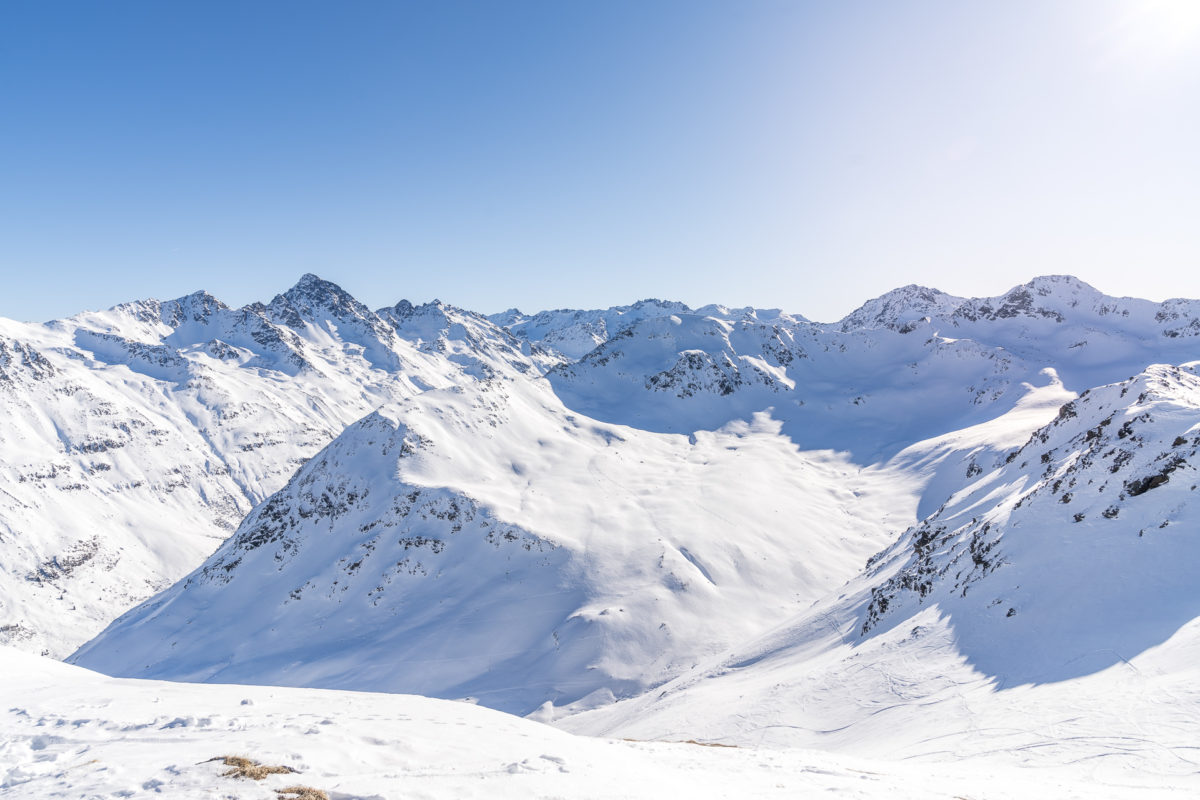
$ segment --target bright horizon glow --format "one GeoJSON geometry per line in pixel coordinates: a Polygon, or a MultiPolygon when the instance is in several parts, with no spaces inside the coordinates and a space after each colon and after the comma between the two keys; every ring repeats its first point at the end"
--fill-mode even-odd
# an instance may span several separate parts
{"type": "Polygon", "coordinates": [[[1195,46],[1200,35],[1200,3],[1195,0],[1144,0],[1133,4],[1121,17],[1114,27],[1114,36],[1119,56],[1131,62],[1144,62],[1134,67],[1145,67],[1146,63],[1179,56],[1182,51],[1195,46]]]}
{"type": "Polygon", "coordinates": [[[1073,274],[1107,294],[1161,300],[1200,292],[1200,3],[1196,0],[1018,0],[1004,4],[918,3],[655,2],[363,3],[336,7],[316,2],[170,4],[127,0],[111,3],[14,3],[0,10],[0,76],[7,77],[0,136],[0,316],[42,321],[145,297],[172,298],[203,288],[232,305],[268,299],[311,271],[339,284],[371,307],[438,298],[476,311],[611,306],[653,296],[702,305],[776,307],[826,322],[893,288],[914,282],[961,296],[995,296],[1040,274],[1073,274]]]}

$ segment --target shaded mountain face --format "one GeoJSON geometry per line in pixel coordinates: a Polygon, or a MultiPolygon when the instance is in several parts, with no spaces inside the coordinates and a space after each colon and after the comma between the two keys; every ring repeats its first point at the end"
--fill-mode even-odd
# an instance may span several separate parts
{"type": "Polygon", "coordinates": [[[981,345],[973,340],[949,340],[933,335],[905,335],[890,331],[845,334],[802,323],[764,323],[755,319],[728,320],[694,313],[647,320],[604,343],[578,361],[555,368],[547,376],[566,405],[598,419],[656,431],[682,433],[697,429],[712,429],[767,408],[785,424],[784,431],[804,449],[849,449],[858,463],[873,463],[914,442],[993,417],[1024,394],[1023,380],[1042,382],[1032,364],[1015,359],[1001,348],[981,345]]]}
{"type": "Polygon", "coordinates": [[[250,509],[282,486],[297,468],[352,423],[385,402],[410,396],[431,387],[469,384],[480,375],[537,373],[546,363],[482,317],[438,304],[416,307],[406,323],[391,308],[374,314],[334,285],[310,275],[268,304],[231,309],[204,291],[171,301],[141,301],[42,325],[0,321],[0,601],[0,642],[63,657],[123,611],[188,573],[238,526],[250,509]],[[409,328],[416,316],[422,320],[419,335],[409,328]]]}
{"type": "Polygon", "coordinates": [[[1194,367],[1155,366],[1129,380],[1092,390],[1062,407],[1057,417],[1004,459],[1003,464],[975,478],[871,563],[870,576],[891,576],[874,587],[859,631],[864,635],[901,623],[920,605],[936,603],[959,633],[960,646],[970,663],[1005,686],[1060,681],[1098,671],[1160,644],[1200,613],[1200,591],[1191,573],[1200,556],[1197,454],[1200,450],[1200,380],[1194,367]]]}

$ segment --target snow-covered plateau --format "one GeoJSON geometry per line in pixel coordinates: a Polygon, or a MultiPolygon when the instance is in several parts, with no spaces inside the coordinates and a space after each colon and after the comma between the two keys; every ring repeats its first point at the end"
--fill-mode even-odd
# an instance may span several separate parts
{"type": "Polygon", "coordinates": [[[959,298],[919,286],[896,289],[832,324],[778,311],[647,300],[618,308],[481,315],[437,302],[370,310],[335,285],[309,274],[270,302],[231,309],[204,291],[168,302],[147,300],[44,324],[0,321],[0,629],[5,690],[0,797],[264,796],[297,781],[337,796],[790,796],[816,789],[866,797],[1150,796],[1200,794],[1200,512],[1196,505],[1200,440],[1200,301],[1111,298],[1069,276],[1040,277],[997,298],[959,298]],[[221,777],[223,755],[240,755],[301,770],[258,783],[221,777]]]}

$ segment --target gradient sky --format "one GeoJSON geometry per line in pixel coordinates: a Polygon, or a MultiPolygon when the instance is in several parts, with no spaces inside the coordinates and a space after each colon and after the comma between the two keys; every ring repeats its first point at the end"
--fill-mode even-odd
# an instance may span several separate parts
{"type": "Polygon", "coordinates": [[[837,319],[868,298],[905,283],[920,283],[965,295],[995,295],[1038,274],[1071,273],[1114,295],[1200,297],[1200,0],[1054,0],[865,2],[601,0],[429,2],[73,2],[7,0],[0,16],[0,316],[41,320],[142,297],[172,298],[204,287],[230,304],[269,299],[309,270],[335,281],[371,306],[437,298],[479,311],[606,306],[648,297],[781,308],[819,320],[837,319]]]}

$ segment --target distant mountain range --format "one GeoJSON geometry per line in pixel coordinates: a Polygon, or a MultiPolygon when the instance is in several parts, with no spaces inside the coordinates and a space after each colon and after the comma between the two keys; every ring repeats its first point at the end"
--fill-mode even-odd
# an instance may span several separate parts
{"type": "MultiPolygon", "coordinates": [[[[1040,277],[997,298],[966,299],[911,285],[874,299],[839,322],[824,325],[781,312],[647,300],[614,309],[483,316],[437,302],[370,310],[333,284],[310,275],[269,303],[231,309],[203,292],[174,301],[139,301],[42,325],[0,321],[0,641],[62,657],[87,667],[122,676],[380,690],[461,698],[587,730],[638,736],[688,722],[740,742],[767,723],[786,727],[807,687],[853,673],[865,655],[925,693],[939,678],[911,667],[927,655],[948,676],[962,664],[1004,687],[1086,679],[1161,644],[1200,614],[1184,565],[1196,563],[1191,505],[1199,407],[1200,301],[1109,298],[1070,276],[1040,277]],[[714,698],[734,684],[755,712],[739,724],[714,698]]],[[[846,682],[842,710],[825,714],[810,696],[801,728],[870,730],[869,713],[851,714],[852,694],[881,698],[877,680],[846,682]]]]}

